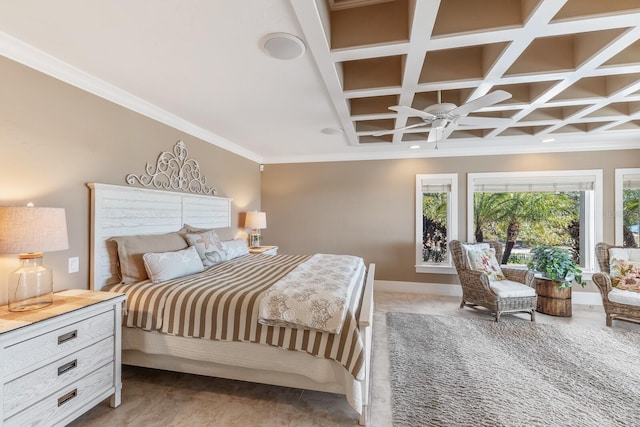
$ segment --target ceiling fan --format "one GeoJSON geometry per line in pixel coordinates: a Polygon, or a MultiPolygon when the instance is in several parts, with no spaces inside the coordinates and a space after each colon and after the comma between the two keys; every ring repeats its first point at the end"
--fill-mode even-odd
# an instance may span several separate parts
{"type": "Polygon", "coordinates": [[[488,126],[495,127],[503,122],[507,122],[511,119],[503,118],[477,117],[470,117],[466,115],[481,108],[489,106],[511,98],[511,94],[502,90],[497,90],[475,99],[465,104],[458,106],[452,103],[442,103],[440,90],[438,93],[438,103],[427,107],[423,110],[419,110],[408,106],[399,105],[390,107],[388,109],[411,116],[420,117],[423,122],[406,126],[401,128],[374,133],[373,136],[378,136],[395,133],[403,132],[407,130],[424,126],[436,132],[429,132],[429,136],[427,142],[438,141],[438,134],[442,135],[442,131],[448,126],[452,124],[478,126],[488,126]]]}

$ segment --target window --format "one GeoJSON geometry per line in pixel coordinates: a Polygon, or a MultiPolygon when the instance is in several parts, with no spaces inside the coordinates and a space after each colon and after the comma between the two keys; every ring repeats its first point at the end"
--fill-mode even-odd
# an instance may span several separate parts
{"type": "Polygon", "coordinates": [[[468,241],[497,240],[505,244],[505,257],[500,261],[504,263],[527,264],[530,249],[543,245],[560,246],[570,249],[585,272],[592,271],[595,265],[595,244],[602,239],[602,170],[578,170],[572,171],[518,172],[494,173],[476,173],[468,175],[468,241]]]}
{"type": "Polygon", "coordinates": [[[457,174],[417,174],[416,180],[416,273],[444,273],[455,272],[449,252],[448,242],[453,239],[457,239],[457,174]]]}
{"type": "Polygon", "coordinates": [[[615,174],[615,244],[619,246],[632,247],[640,247],[640,242],[639,234],[640,222],[640,169],[616,169],[615,174]]]}

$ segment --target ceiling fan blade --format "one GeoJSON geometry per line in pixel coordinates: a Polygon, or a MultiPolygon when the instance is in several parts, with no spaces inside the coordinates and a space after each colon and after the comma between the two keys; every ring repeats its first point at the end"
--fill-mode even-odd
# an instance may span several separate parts
{"type": "Polygon", "coordinates": [[[467,116],[462,116],[455,120],[458,125],[467,126],[480,126],[497,127],[501,125],[510,123],[512,119],[504,118],[481,117],[467,116]]]}
{"type": "Polygon", "coordinates": [[[501,90],[497,90],[475,99],[452,110],[448,113],[458,116],[463,116],[471,112],[487,106],[495,104],[505,100],[511,98],[511,94],[505,91],[501,90]]]}
{"type": "Polygon", "coordinates": [[[427,120],[432,120],[436,118],[436,116],[430,113],[420,110],[409,107],[407,106],[400,105],[389,107],[389,109],[395,111],[403,113],[409,116],[413,116],[420,117],[427,120]]]}
{"type": "Polygon", "coordinates": [[[442,132],[442,129],[431,129],[429,132],[426,142],[428,143],[437,141],[439,136],[442,132]]]}
{"type": "Polygon", "coordinates": [[[374,136],[380,136],[390,134],[398,133],[410,129],[423,126],[428,126],[429,124],[430,123],[422,122],[424,123],[420,123],[411,125],[396,129],[383,131],[372,134],[374,136]]]}

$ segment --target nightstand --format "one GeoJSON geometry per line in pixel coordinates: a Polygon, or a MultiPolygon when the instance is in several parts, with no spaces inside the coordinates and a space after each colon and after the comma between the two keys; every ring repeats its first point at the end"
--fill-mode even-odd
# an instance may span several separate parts
{"type": "Polygon", "coordinates": [[[21,312],[9,312],[7,306],[0,307],[0,409],[0,426],[47,425],[62,425],[67,424],[105,399],[111,397],[110,403],[113,408],[119,406],[121,398],[121,325],[122,307],[126,298],[125,294],[79,290],[69,290],[54,294],[53,303],[43,309],[21,312]]]}
{"type": "Polygon", "coordinates": [[[249,252],[255,254],[276,255],[277,255],[278,251],[278,246],[259,246],[257,247],[251,247],[249,248],[249,252]]]}

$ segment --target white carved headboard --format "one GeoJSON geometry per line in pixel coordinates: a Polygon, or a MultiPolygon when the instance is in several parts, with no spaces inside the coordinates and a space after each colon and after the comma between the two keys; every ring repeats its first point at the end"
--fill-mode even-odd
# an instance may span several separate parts
{"type": "Polygon", "coordinates": [[[91,191],[91,230],[90,253],[90,289],[99,290],[106,284],[117,282],[117,256],[115,244],[108,243],[109,239],[117,236],[155,234],[177,231],[185,224],[204,228],[231,227],[231,199],[219,197],[142,188],[94,183],[88,184],[91,191]]]}

